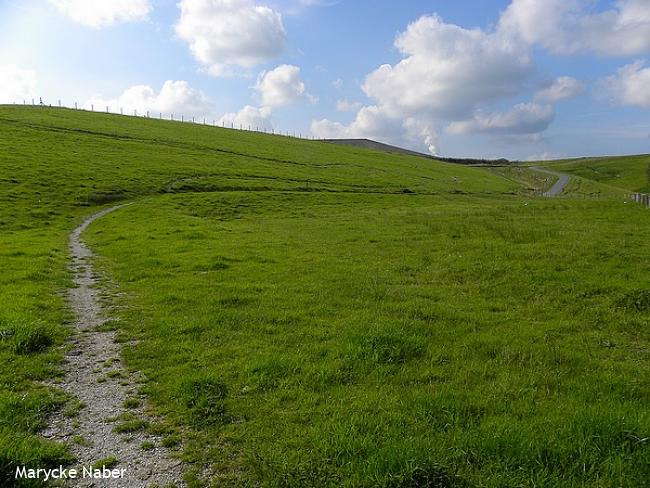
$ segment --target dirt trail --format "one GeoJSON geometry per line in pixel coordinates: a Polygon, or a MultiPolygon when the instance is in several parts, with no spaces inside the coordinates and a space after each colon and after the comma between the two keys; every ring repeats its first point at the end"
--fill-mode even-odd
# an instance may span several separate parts
{"type": "Polygon", "coordinates": [[[548,191],[543,194],[543,196],[548,197],[555,197],[563,192],[570,179],[568,175],[548,170],[543,168],[537,167],[531,167],[535,171],[545,173],[553,176],[558,177],[558,180],[548,191]]]}
{"type": "Polygon", "coordinates": [[[69,242],[76,287],[69,291],[69,301],[76,314],[75,330],[71,341],[73,346],[66,356],[65,375],[59,386],[83,403],[76,415],[62,413],[55,417],[45,435],[55,440],[68,442],[79,463],[77,467],[88,466],[110,457],[119,460],[114,469],[125,469],[124,477],[112,479],[79,478],[69,482],[68,486],[85,487],[136,488],[155,486],[183,486],[181,461],[171,458],[167,449],[161,446],[161,439],[144,432],[141,425],[131,433],[117,433],[113,430],[121,421],[110,420],[122,414],[131,414],[145,421],[153,420],[145,415],[142,405],[145,399],[137,394],[137,378],[122,367],[120,356],[120,345],[115,342],[115,332],[98,329],[110,318],[103,312],[100,298],[103,292],[99,287],[91,262],[93,252],[81,241],[81,233],[95,220],[124,206],[120,205],[99,212],[91,216],[72,232],[69,242]],[[124,403],[126,399],[137,399],[140,404],[134,408],[125,408],[124,403]]]}

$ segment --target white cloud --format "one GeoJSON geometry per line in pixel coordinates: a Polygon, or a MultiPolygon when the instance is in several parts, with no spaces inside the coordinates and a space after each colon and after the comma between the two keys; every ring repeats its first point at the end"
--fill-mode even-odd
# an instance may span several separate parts
{"type": "Polygon", "coordinates": [[[127,88],[118,98],[108,99],[100,97],[93,98],[86,103],[86,107],[95,106],[95,110],[104,111],[108,106],[113,113],[123,109],[125,114],[131,114],[135,110],[141,115],[149,111],[154,115],[161,112],[166,115],[173,114],[179,119],[181,114],[188,116],[202,117],[214,114],[214,106],[207,96],[201,91],[193,88],[185,81],[177,81],[167,80],[158,93],[149,85],[138,85],[127,88]]]}
{"type": "Polygon", "coordinates": [[[592,14],[594,2],[590,0],[513,0],[502,16],[499,25],[499,30],[505,34],[522,40],[530,44],[539,44],[556,53],[569,55],[580,52],[593,52],[604,55],[615,56],[625,56],[638,54],[650,51],[650,2],[646,0],[617,0],[611,9],[592,14]]]}
{"type": "Polygon", "coordinates": [[[644,69],[645,63],[641,61],[627,65],[619,69],[616,75],[609,77],[602,82],[602,86],[615,102],[622,105],[635,106],[646,108],[650,108],[650,67],[644,69]]]}
{"type": "Polygon", "coordinates": [[[248,128],[258,130],[270,130],[274,127],[271,122],[271,109],[267,107],[259,108],[247,105],[238,112],[234,113],[226,113],[219,119],[218,124],[227,127],[240,128],[248,130],[248,128]]]}
{"type": "Polygon", "coordinates": [[[176,33],[180,38],[188,43],[192,54],[214,77],[226,74],[231,66],[249,68],[275,58],[281,54],[286,44],[286,33],[280,14],[268,7],[256,5],[250,0],[180,0],[179,5],[181,15],[176,27],[176,33]]]}
{"type": "Polygon", "coordinates": [[[531,155],[525,158],[525,161],[535,162],[536,161],[546,161],[566,159],[567,156],[559,153],[549,152],[548,151],[541,154],[537,154],[531,155]]]}
{"type": "Polygon", "coordinates": [[[375,105],[361,108],[355,120],[348,126],[326,120],[312,122],[312,130],[315,135],[334,134],[338,137],[367,137],[420,150],[424,148],[434,153],[438,150],[436,127],[448,121],[472,117],[476,110],[483,104],[517,94],[534,71],[534,65],[526,45],[515,43],[498,32],[488,32],[478,29],[467,29],[445,22],[436,15],[422,17],[408,26],[405,32],[396,37],[395,45],[405,57],[394,66],[383,65],[368,75],[362,86],[365,93],[376,101],[375,105]]]}
{"type": "Polygon", "coordinates": [[[49,0],[60,12],[69,17],[76,22],[89,27],[95,28],[99,28],[119,23],[139,21],[147,20],[152,9],[151,0],[49,0]]]}
{"type": "Polygon", "coordinates": [[[300,5],[311,6],[330,6],[334,5],[339,2],[337,1],[339,0],[299,0],[300,5]]]}
{"type": "MultiPolygon", "coordinates": [[[[399,63],[381,66],[369,74],[362,85],[363,92],[373,100],[373,105],[361,108],[353,122],[347,125],[327,120],[313,121],[312,128],[317,135],[329,134],[341,137],[378,135],[388,139],[392,136],[379,128],[392,127],[399,135],[392,138],[405,139],[419,133],[432,141],[437,129],[447,126],[447,134],[485,133],[498,134],[503,140],[524,141],[542,140],[542,133],[554,119],[555,111],[551,104],[580,95],[585,89],[583,82],[567,76],[560,77],[534,95],[535,103],[520,104],[503,113],[490,113],[484,109],[497,102],[526,92],[535,69],[532,53],[533,45],[539,45],[556,53],[569,54],[588,52],[604,55],[623,56],[650,51],[650,0],[617,0],[607,9],[597,9],[598,2],[591,0],[512,0],[493,29],[468,29],[444,22],[438,15],[421,16],[396,38],[395,45],[404,57],[399,63]]],[[[648,106],[648,69],[637,63],[620,71],[618,75],[607,80],[607,87],[617,101],[629,105],[648,106]]],[[[346,110],[350,106],[342,101],[338,107],[346,110]]]]}
{"type": "Polygon", "coordinates": [[[300,76],[300,67],[283,64],[273,70],[260,73],[255,88],[257,92],[261,95],[263,105],[269,107],[277,107],[289,105],[297,102],[306,97],[313,101],[313,98],[306,91],[305,85],[300,76]]]}
{"type": "Polygon", "coordinates": [[[490,114],[478,113],[470,120],[453,122],[447,126],[447,132],[454,135],[477,133],[483,133],[501,135],[525,135],[538,134],[546,130],[554,118],[555,112],[552,106],[532,103],[517,104],[511,111],[490,114]]]}
{"type": "Polygon", "coordinates": [[[496,33],[487,33],[479,29],[468,30],[458,26],[445,23],[436,15],[422,17],[408,26],[407,30],[396,38],[395,45],[406,57],[395,66],[384,65],[368,75],[363,85],[364,92],[390,111],[411,116],[424,113],[427,117],[456,118],[466,116],[483,102],[513,95],[519,91],[523,82],[532,73],[533,63],[526,48],[496,33]]]}
{"type": "Polygon", "coordinates": [[[352,102],[346,99],[341,100],[337,100],[336,107],[337,111],[344,112],[353,112],[359,110],[362,106],[362,104],[358,102],[352,102]]]}
{"type": "Polygon", "coordinates": [[[300,79],[300,68],[290,65],[281,65],[270,71],[263,71],[258,77],[255,89],[261,96],[262,106],[258,107],[247,105],[237,112],[227,113],[222,116],[218,123],[227,127],[269,131],[273,129],[271,119],[273,110],[278,107],[286,106],[304,99],[315,100],[306,90],[304,82],[300,79]]]}
{"type": "Polygon", "coordinates": [[[340,78],[338,78],[331,83],[334,88],[338,90],[342,88],[344,83],[342,79],[340,78]]]}
{"type": "Polygon", "coordinates": [[[326,139],[343,139],[366,138],[419,151],[427,151],[437,155],[438,149],[437,145],[438,141],[436,132],[432,127],[414,118],[408,118],[404,119],[393,115],[376,106],[367,106],[360,109],[355,119],[350,125],[346,125],[326,119],[312,121],[311,132],[316,137],[326,139]]]}
{"type": "Polygon", "coordinates": [[[362,107],[358,112],[354,121],[348,126],[325,119],[312,122],[312,131],[314,135],[320,138],[369,138],[387,141],[392,140],[401,129],[401,120],[389,117],[376,106],[362,107]]]}
{"type": "Polygon", "coordinates": [[[31,104],[31,98],[35,97],[36,83],[36,76],[33,71],[24,69],[14,64],[0,65],[0,103],[23,103],[23,100],[31,104]]]}
{"type": "Polygon", "coordinates": [[[553,103],[572,98],[581,94],[584,92],[584,84],[575,78],[564,76],[556,79],[547,87],[539,91],[535,95],[535,99],[540,101],[553,103]]]}

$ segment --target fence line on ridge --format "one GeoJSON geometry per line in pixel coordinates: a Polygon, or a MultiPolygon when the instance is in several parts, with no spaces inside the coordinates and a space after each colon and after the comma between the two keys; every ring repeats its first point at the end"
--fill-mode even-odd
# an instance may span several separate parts
{"type": "MultiPolygon", "coordinates": [[[[59,98],[57,104],[45,103],[42,98],[36,99],[32,98],[30,104],[27,99],[23,99],[23,105],[29,105],[53,108],[61,108],[86,111],[116,115],[129,116],[171,121],[189,123],[211,127],[216,127],[242,131],[263,133],[273,135],[309,140],[317,140],[314,136],[304,135],[299,131],[287,131],[277,130],[271,126],[244,124],[237,124],[233,121],[227,122],[223,120],[219,121],[214,117],[211,124],[209,118],[203,117],[198,119],[194,116],[186,118],[185,114],[171,113],[172,112],[165,113],[158,110],[158,118],[148,110],[140,115],[135,108],[132,114],[124,112],[124,108],[120,107],[119,112],[112,112],[110,106],[97,107],[93,104],[90,104],[90,110],[79,106],[77,102],[69,106],[65,105],[59,98]]],[[[14,101],[13,105],[20,105],[14,101]]]]}

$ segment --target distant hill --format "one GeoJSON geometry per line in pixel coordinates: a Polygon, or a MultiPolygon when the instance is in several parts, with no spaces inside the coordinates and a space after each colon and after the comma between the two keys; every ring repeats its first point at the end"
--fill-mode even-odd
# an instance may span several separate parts
{"type": "Polygon", "coordinates": [[[489,160],[485,159],[461,158],[450,158],[430,155],[383,143],[367,139],[324,139],[323,142],[335,144],[362,148],[390,153],[416,156],[441,161],[458,164],[469,165],[490,166],[510,164],[515,163],[506,159],[489,160]]]}
{"type": "Polygon", "coordinates": [[[583,158],[546,163],[545,166],[551,167],[556,170],[609,185],[637,192],[650,193],[650,154],[639,155],[583,158]]]}
{"type": "Polygon", "coordinates": [[[324,139],[323,142],[331,143],[341,145],[357,147],[374,150],[391,153],[402,154],[423,157],[431,159],[437,159],[430,155],[383,143],[367,139],[324,139]]]}

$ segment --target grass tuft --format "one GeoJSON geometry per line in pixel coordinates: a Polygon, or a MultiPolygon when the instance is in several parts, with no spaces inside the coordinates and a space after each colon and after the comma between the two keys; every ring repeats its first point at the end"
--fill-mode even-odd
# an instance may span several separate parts
{"type": "Polygon", "coordinates": [[[51,329],[44,324],[38,321],[29,321],[27,322],[14,323],[12,328],[13,332],[13,345],[15,353],[23,355],[43,352],[54,343],[54,340],[51,329]]]}
{"type": "Polygon", "coordinates": [[[182,384],[180,395],[181,400],[190,413],[193,424],[198,426],[205,425],[213,425],[223,423],[227,421],[225,401],[228,395],[228,389],[224,383],[218,380],[209,378],[196,379],[189,380],[182,384]]]}
{"type": "Polygon", "coordinates": [[[90,466],[94,469],[101,469],[105,468],[110,470],[119,464],[119,460],[114,456],[110,456],[97,461],[90,466]]]}
{"type": "Polygon", "coordinates": [[[637,289],[629,292],[619,299],[616,304],[618,307],[631,312],[650,312],[650,289],[637,289]]]}

